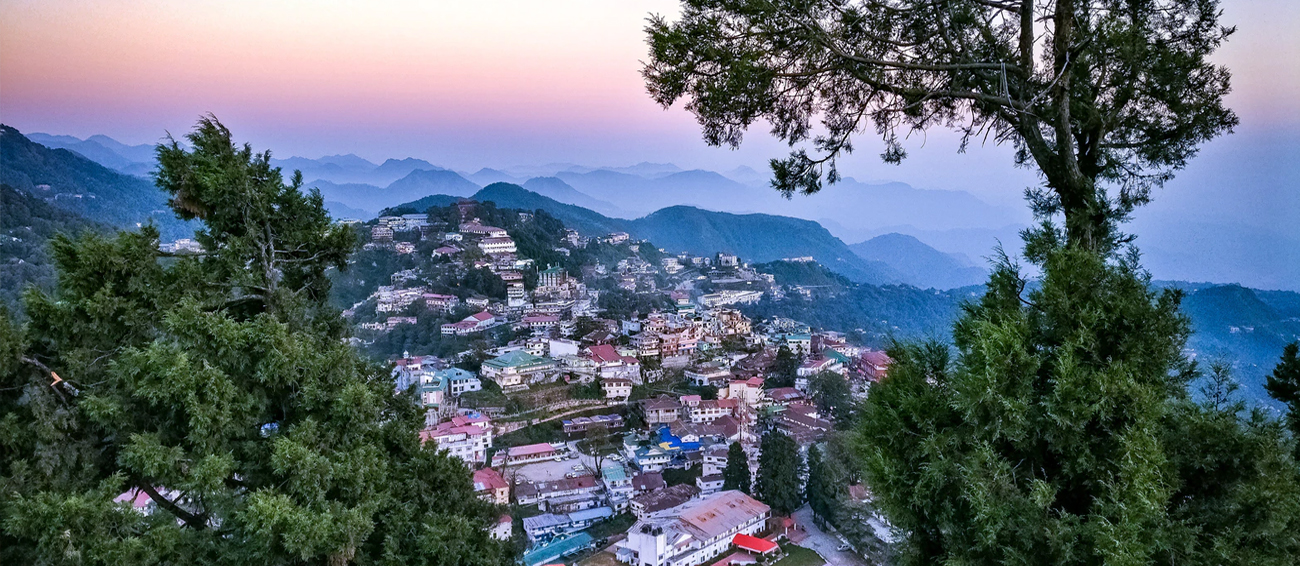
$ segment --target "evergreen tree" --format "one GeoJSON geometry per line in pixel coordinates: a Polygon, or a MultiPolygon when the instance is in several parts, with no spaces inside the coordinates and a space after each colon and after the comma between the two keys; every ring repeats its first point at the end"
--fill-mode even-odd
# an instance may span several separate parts
{"type": "Polygon", "coordinates": [[[751,493],[751,471],[748,459],[742,445],[738,442],[732,442],[728,448],[727,463],[722,473],[724,482],[722,490],[739,490],[747,494],[751,493]]]}
{"type": "Polygon", "coordinates": [[[1289,409],[1286,419],[1293,438],[1297,446],[1296,458],[1300,461],[1300,342],[1293,342],[1284,347],[1280,361],[1266,381],[1266,388],[1270,396],[1286,405],[1289,409]]]}
{"type": "Polygon", "coordinates": [[[836,425],[843,425],[848,423],[852,405],[851,391],[846,379],[842,375],[832,372],[821,372],[810,379],[809,388],[811,395],[819,410],[825,415],[836,420],[836,425]]]}
{"type": "Polygon", "coordinates": [[[765,381],[765,388],[793,387],[799,363],[799,359],[787,346],[783,345],[778,349],[777,354],[768,369],[768,374],[765,381]]]}
{"type": "Polygon", "coordinates": [[[760,445],[759,471],[755,489],[758,499],[768,504],[776,515],[788,515],[801,506],[803,502],[802,478],[805,468],[798,445],[791,437],[777,430],[772,430],[763,435],[760,445]]]}
{"type": "Polygon", "coordinates": [[[192,152],[173,142],[160,148],[158,181],[179,216],[203,221],[197,237],[205,252],[195,257],[163,258],[154,228],[107,236],[56,237],[50,246],[59,277],[53,293],[29,292],[25,299],[30,322],[24,330],[0,322],[0,564],[159,564],[348,564],[352,563],[503,564],[511,562],[511,550],[486,535],[498,512],[473,494],[469,474],[460,460],[418,441],[423,415],[410,395],[395,395],[387,371],[360,358],[343,340],[347,326],[326,302],[330,284],[326,269],[343,267],[356,239],[348,228],[330,222],[317,192],[303,193],[299,174],[287,184],[269,156],[232,143],[229,131],[213,118],[205,118],[188,138],[192,152]],[[146,502],[154,513],[137,513],[114,498],[146,502]]]}
{"type": "Polygon", "coordinates": [[[1067,564],[1113,563],[1242,564],[1290,564],[1300,552],[1300,487],[1289,447],[1278,424],[1233,402],[1220,374],[1219,390],[1198,405],[1187,393],[1187,384],[1201,372],[1181,354],[1189,323],[1178,311],[1180,295],[1174,291],[1155,292],[1133,257],[1109,257],[1063,242],[1065,236],[1046,224],[1028,235],[1026,254],[1043,268],[1041,286],[1030,293],[1014,265],[1004,260],[992,274],[987,295],[968,308],[954,330],[956,361],[945,344],[899,346],[889,352],[895,361],[888,379],[874,386],[860,417],[867,481],[890,520],[906,536],[902,557],[905,564],[948,562],[1067,564]]]}
{"type": "Polygon", "coordinates": [[[827,471],[820,451],[815,445],[809,448],[807,459],[808,478],[805,490],[807,501],[817,520],[823,522],[832,516],[831,511],[832,502],[828,496],[829,492],[826,475],[827,471]]]}

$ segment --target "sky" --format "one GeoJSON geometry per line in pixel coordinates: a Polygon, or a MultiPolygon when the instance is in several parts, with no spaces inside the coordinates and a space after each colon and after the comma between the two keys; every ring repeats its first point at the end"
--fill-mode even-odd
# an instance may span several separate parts
{"type": "MultiPolygon", "coordinates": [[[[0,120],[23,131],[86,136],[103,133],[128,144],[157,142],[166,132],[185,133],[201,113],[214,112],[238,137],[284,157],[355,153],[372,160],[412,156],[460,170],[558,162],[618,166],[647,161],[724,171],[742,164],[762,170],[767,159],[789,151],[756,126],[740,150],[706,147],[693,117],[680,108],[661,109],[648,98],[639,71],[647,54],[643,29],[648,13],[675,14],[678,3],[669,0],[283,1],[223,0],[0,0],[0,120]]],[[[1187,212],[1265,228],[1300,223],[1300,44],[1300,0],[1224,0],[1224,20],[1239,30],[1215,58],[1232,69],[1234,90],[1228,101],[1243,120],[1236,134],[1211,142],[1189,169],[1158,195],[1154,216],[1187,212]]],[[[1031,173],[1013,168],[1008,147],[977,147],[958,155],[955,135],[939,130],[907,140],[910,158],[898,167],[879,162],[880,145],[870,134],[859,137],[859,151],[841,162],[843,173],[865,181],[901,181],[923,188],[967,190],[990,202],[1023,208],[1020,192],[1035,181],[1031,173]]]]}

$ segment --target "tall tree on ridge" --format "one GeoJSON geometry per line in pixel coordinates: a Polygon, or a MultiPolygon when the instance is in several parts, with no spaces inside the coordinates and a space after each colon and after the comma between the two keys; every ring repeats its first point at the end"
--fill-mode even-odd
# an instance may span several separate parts
{"type": "Polygon", "coordinates": [[[896,163],[905,157],[900,138],[935,126],[955,128],[963,134],[962,149],[973,138],[1013,143],[1017,165],[1034,166],[1046,187],[1031,191],[1033,205],[1040,214],[1063,213],[1069,241],[1096,250],[1109,250],[1123,239],[1114,227],[1196,153],[1198,145],[1236,126],[1237,118],[1222,102],[1229,89],[1229,72],[1207,60],[1234,30],[1219,24],[1219,0],[815,0],[796,2],[757,0],[683,0],[680,20],[653,17],[649,25],[650,60],[642,71],[652,98],[666,107],[683,98],[702,126],[705,140],[712,145],[740,145],[744,131],[758,119],[771,122],[773,135],[793,145],[811,140],[813,154],[801,148],[782,160],[772,159],[773,186],[785,194],[818,192],[824,175],[831,184],[839,180],[835,159],[853,150],[853,135],[873,127],[886,143],[883,160],[896,163]],[[818,118],[825,133],[813,137],[813,118],[818,118]]]}
{"type": "Polygon", "coordinates": [[[727,463],[722,473],[724,482],[722,490],[739,490],[749,495],[752,491],[751,480],[752,476],[747,455],[739,442],[732,442],[728,448],[728,456],[727,463]]]}
{"type": "Polygon", "coordinates": [[[1267,378],[1265,386],[1270,396],[1286,405],[1289,409],[1286,419],[1293,438],[1297,445],[1296,459],[1300,460],[1300,342],[1292,342],[1284,347],[1283,352],[1278,364],[1273,371],[1267,378]]]}

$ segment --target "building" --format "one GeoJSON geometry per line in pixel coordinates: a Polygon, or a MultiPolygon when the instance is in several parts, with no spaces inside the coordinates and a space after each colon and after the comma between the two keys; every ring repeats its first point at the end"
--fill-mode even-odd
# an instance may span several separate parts
{"type": "Polygon", "coordinates": [[[474,414],[470,416],[457,416],[450,421],[441,423],[432,429],[427,429],[420,432],[421,442],[433,441],[442,449],[463,460],[469,465],[485,463],[487,451],[492,447],[492,426],[487,418],[474,414]]]}
{"type": "Polygon", "coordinates": [[[798,333],[794,334],[787,334],[784,338],[784,344],[793,352],[797,354],[805,354],[811,351],[811,335],[804,333],[798,333]]]}
{"type": "Polygon", "coordinates": [[[739,535],[754,535],[762,532],[771,513],[768,506],[739,491],[732,490],[718,493],[689,503],[671,511],[639,519],[629,531],[627,539],[617,543],[617,558],[622,562],[639,566],[691,566],[708,563],[730,550],[739,535]]]}
{"type": "Polygon", "coordinates": [[[530,505],[537,504],[543,508],[548,508],[553,512],[568,510],[588,509],[597,506],[599,498],[599,486],[594,475],[580,475],[579,476],[552,481],[520,484],[515,487],[516,502],[520,505],[530,505]]]}
{"type": "Polygon", "coordinates": [[[631,500],[631,510],[636,517],[641,518],[669,509],[683,505],[700,494],[700,489],[694,485],[680,484],[674,486],[638,495],[631,500]]]}
{"type": "Polygon", "coordinates": [[[374,242],[392,242],[394,233],[393,229],[387,226],[375,226],[371,228],[371,240],[374,242]]]}
{"type": "Polygon", "coordinates": [[[511,539],[513,535],[513,518],[508,514],[502,514],[499,518],[497,523],[491,531],[491,535],[495,540],[505,541],[511,539]]]}
{"type": "Polygon", "coordinates": [[[444,335],[455,335],[462,336],[480,332],[493,326],[496,322],[495,316],[485,310],[465,318],[461,321],[454,323],[443,324],[440,332],[444,335]]]}
{"type": "Polygon", "coordinates": [[[633,477],[632,483],[634,492],[639,494],[663,489],[667,487],[661,473],[655,472],[644,472],[633,477]]]}
{"type": "Polygon", "coordinates": [[[671,462],[672,457],[669,453],[657,446],[632,448],[628,454],[630,462],[634,463],[643,472],[660,472],[671,462]]]}
{"type": "Polygon", "coordinates": [[[598,344],[588,348],[589,357],[596,365],[598,373],[601,378],[609,378],[626,379],[636,384],[642,383],[641,367],[640,362],[636,357],[621,355],[612,344],[598,344]]]}
{"type": "Polygon", "coordinates": [[[547,544],[527,552],[523,555],[522,562],[525,566],[542,566],[556,563],[564,558],[583,551],[595,545],[593,538],[584,531],[570,536],[553,540],[547,544]]]}
{"type": "Polygon", "coordinates": [[[728,399],[702,400],[687,409],[691,423],[698,423],[709,424],[724,416],[734,416],[739,403],[738,399],[728,399]]]}
{"type": "Polygon", "coordinates": [[[530,445],[511,447],[504,452],[499,452],[493,456],[492,466],[496,467],[504,465],[519,465],[547,460],[561,460],[563,453],[550,443],[540,443],[530,445]]]}
{"type": "Polygon", "coordinates": [[[831,421],[821,418],[816,408],[812,406],[793,403],[775,415],[774,426],[794,438],[802,447],[823,438],[827,432],[833,428],[831,421]]]}
{"type": "Polygon", "coordinates": [[[869,377],[877,381],[887,377],[890,366],[893,360],[883,352],[879,351],[869,351],[862,353],[859,358],[862,368],[869,377]]]}
{"type": "Polygon", "coordinates": [[[559,266],[553,266],[538,272],[538,287],[557,287],[566,283],[568,279],[567,275],[563,268],[559,266]]]}
{"type": "Polygon", "coordinates": [[[424,293],[422,296],[428,308],[445,311],[450,310],[458,305],[460,301],[455,295],[449,295],[430,293],[424,293]]]}
{"type": "Polygon", "coordinates": [[[754,377],[744,380],[731,380],[727,385],[725,392],[720,390],[720,396],[729,399],[735,399],[749,407],[756,407],[763,403],[764,399],[764,379],[760,377],[754,377]]]}
{"type": "Polygon", "coordinates": [[[610,431],[615,431],[624,427],[624,421],[621,415],[617,414],[609,414],[607,415],[596,415],[589,417],[578,417],[574,419],[562,421],[564,433],[570,438],[581,437],[585,437],[587,431],[594,427],[603,427],[610,431]]]}
{"type": "Polygon", "coordinates": [[[811,377],[823,372],[831,372],[843,374],[844,370],[843,364],[836,360],[829,357],[816,357],[803,362],[796,370],[797,376],[806,378],[811,377]]]}
{"type": "Polygon", "coordinates": [[[480,391],[482,388],[481,380],[472,372],[459,368],[454,367],[436,371],[434,376],[446,382],[448,392],[453,396],[457,397],[464,393],[474,391],[480,391]]]}
{"type": "Polygon", "coordinates": [[[672,398],[664,395],[655,398],[642,401],[645,417],[645,421],[648,425],[652,425],[675,422],[679,418],[682,407],[678,400],[672,398]]]}
{"type": "Polygon", "coordinates": [[[460,224],[459,231],[462,235],[477,236],[488,238],[504,238],[508,237],[507,231],[501,228],[482,225],[475,219],[474,221],[460,224]]]}
{"type": "Polygon", "coordinates": [[[491,255],[498,254],[512,254],[516,252],[516,245],[513,239],[506,237],[486,237],[479,241],[478,245],[482,249],[484,253],[491,255]]]}
{"type": "Polygon", "coordinates": [[[687,381],[693,385],[698,386],[709,386],[720,387],[724,385],[732,376],[731,372],[725,367],[715,362],[709,362],[692,366],[684,371],[684,376],[687,381]]]}
{"type": "Polygon", "coordinates": [[[602,479],[611,507],[617,510],[622,510],[627,506],[630,499],[634,495],[633,479],[628,475],[627,470],[620,462],[605,462],[602,468],[602,479]]]}
{"type": "Polygon", "coordinates": [[[534,382],[543,381],[556,371],[556,363],[552,360],[547,358],[535,356],[521,350],[517,350],[502,355],[483,363],[481,369],[483,377],[492,380],[503,389],[510,388],[518,388],[534,382]]]}
{"type": "Polygon", "coordinates": [[[695,483],[700,492],[701,496],[705,497],[721,491],[724,484],[724,479],[721,473],[707,475],[702,475],[696,478],[695,483]]]}
{"type": "Polygon", "coordinates": [[[509,485],[503,477],[494,468],[486,467],[474,472],[473,477],[474,490],[480,499],[499,505],[509,505],[509,485]]]}
{"type": "Polygon", "coordinates": [[[628,399],[632,393],[633,383],[630,379],[612,378],[606,378],[601,380],[601,386],[606,399],[628,399]]]}
{"type": "Polygon", "coordinates": [[[566,534],[587,528],[596,522],[613,516],[613,510],[609,507],[597,507],[565,514],[553,514],[549,513],[523,519],[523,525],[526,536],[531,543],[545,542],[557,536],[566,534]]]}

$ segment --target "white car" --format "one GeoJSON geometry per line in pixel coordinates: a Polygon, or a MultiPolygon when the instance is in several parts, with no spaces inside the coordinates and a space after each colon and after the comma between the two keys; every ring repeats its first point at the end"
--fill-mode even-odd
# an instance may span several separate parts
{"type": "Polygon", "coordinates": [[[580,465],[573,465],[572,470],[576,472],[584,470],[584,466],[580,465]]]}

